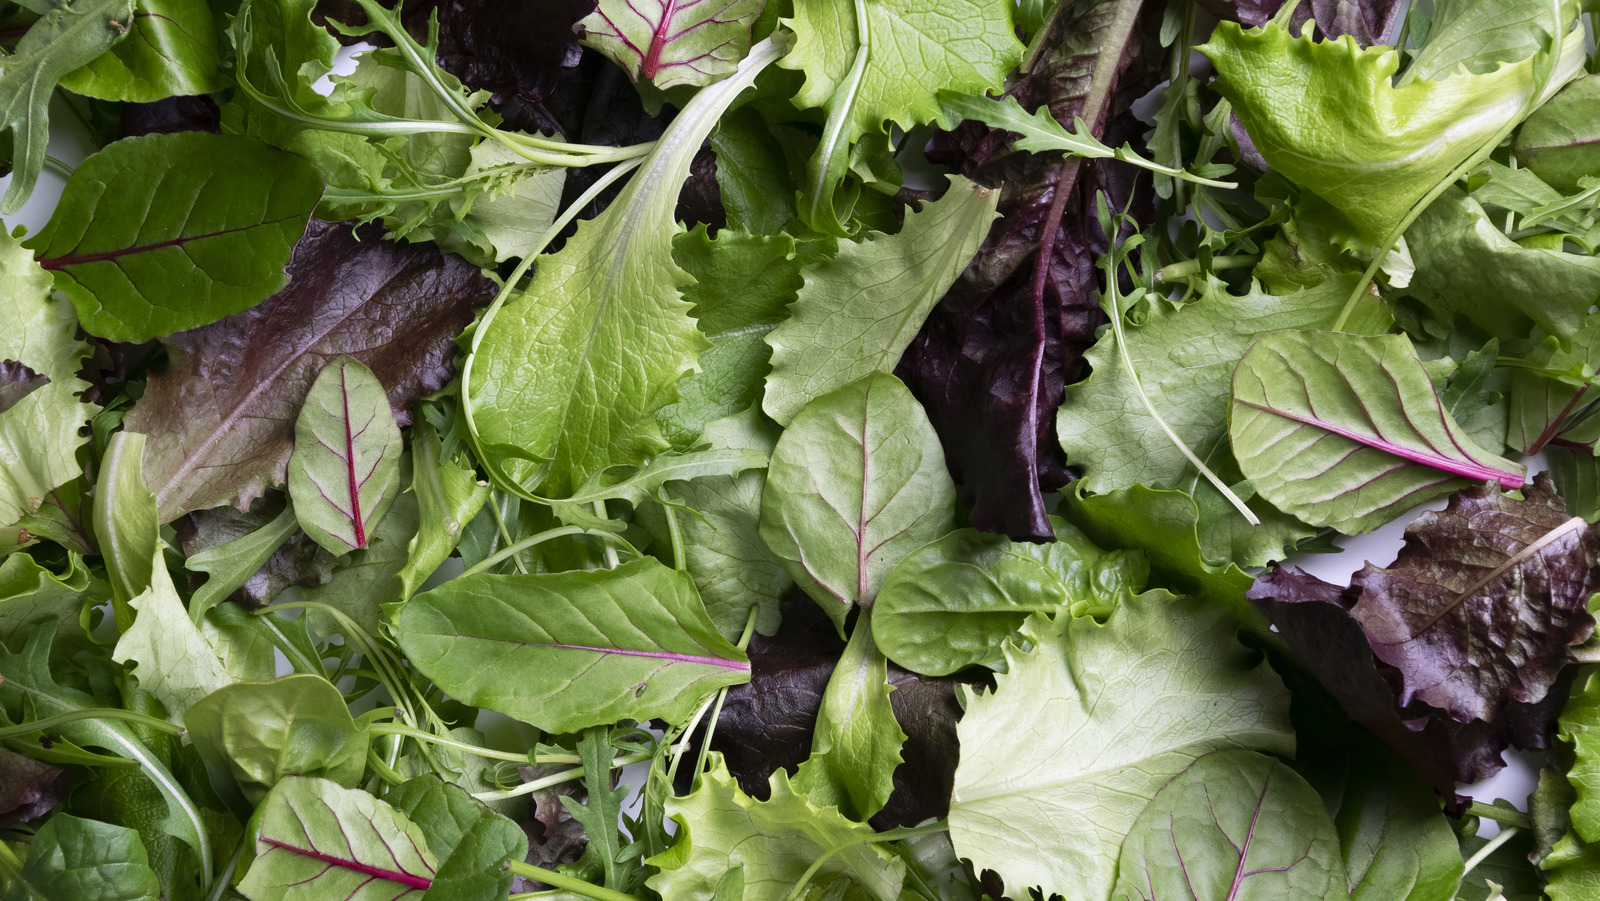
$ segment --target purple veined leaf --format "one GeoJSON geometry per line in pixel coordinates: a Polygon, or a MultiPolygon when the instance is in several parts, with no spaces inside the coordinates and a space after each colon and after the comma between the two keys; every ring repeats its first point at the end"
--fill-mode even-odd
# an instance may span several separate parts
{"type": "Polygon", "coordinates": [[[50,382],[48,377],[36,372],[25,364],[14,360],[0,360],[0,413],[4,413],[30,394],[50,382]]]}
{"type": "Polygon", "coordinates": [[[283,778],[264,800],[257,814],[259,825],[254,836],[256,856],[238,889],[254,901],[321,901],[335,898],[351,901],[416,901],[431,887],[438,864],[421,829],[393,807],[361,789],[347,789],[327,779],[292,776],[283,778]]]}
{"type": "Polygon", "coordinates": [[[1149,901],[1184,898],[1200,901],[1264,901],[1293,898],[1297,901],[1328,901],[1346,898],[1345,870],[1336,829],[1316,791],[1284,763],[1253,751],[1227,750],[1203,755],[1164,786],[1144,809],[1123,843],[1114,901],[1149,901]]]}
{"type": "Polygon", "coordinates": [[[662,90],[682,85],[701,86],[731,75],[751,45],[751,26],[767,0],[600,0],[596,10],[578,24],[588,33],[581,41],[620,64],[635,81],[646,79],[662,90]]]}
{"type": "Polygon", "coordinates": [[[404,445],[382,385],[367,367],[350,357],[339,357],[321,369],[296,422],[295,448],[290,460],[288,486],[296,516],[305,532],[330,552],[340,554],[366,547],[380,520],[400,491],[400,459],[404,445]]]}
{"type": "Polygon", "coordinates": [[[1525,468],[1477,446],[1456,423],[1440,400],[1409,339],[1402,335],[1362,336],[1339,332],[1287,330],[1265,334],[1245,353],[1234,373],[1228,430],[1240,469],[1268,502],[1310,524],[1356,534],[1378,527],[1411,506],[1456,490],[1468,482],[1495,481],[1509,489],[1523,485],[1525,468]]]}

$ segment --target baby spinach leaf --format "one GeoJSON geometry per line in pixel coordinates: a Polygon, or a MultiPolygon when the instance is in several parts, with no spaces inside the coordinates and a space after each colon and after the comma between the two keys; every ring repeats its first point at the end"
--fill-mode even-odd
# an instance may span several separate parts
{"type": "Polygon", "coordinates": [[[1315,791],[1296,773],[1280,761],[1249,751],[1218,751],[1203,756],[1161,788],[1141,814],[1123,844],[1113,898],[1119,901],[1137,901],[1185,895],[1200,901],[1243,901],[1287,898],[1327,901],[1347,898],[1339,838],[1315,791]]]}
{"type": "Polygon", "coordinates": [[[872,613],[876,645],[897,664],[924,675],[948,675],[973,664],[997,668],[1004,663],[1003,645],[1032,613],[1106,616],[1144,587],[1150,567],[1141,551],[1103,551],[1067,521],[1051,517],[1056,539],[1047,545],[1012,541],[1001,536],[969,529],[956,530],[913,551],[893,568],[880,591],[872,613]]]}
{"type": "Polygon", "coordinates": [[[1021,894],[1031,887],[1083,897],[1109,897],[1122,844],[1144,808],[1166,782],[1208,751],[1242,747],[1289,754],[1295,744],[1288,718],[1288,694],[1279,678],[1236,642],[1234,620],[1219,606],[1151,591],[1119,607],[1103,626],[1088,616],[1030,617],[1021,638],[1034,647],[1025,653],[1017,641],[1006,645],[1006,668],[990,694],[964,693],[967,711],[960,724],[961,754],[950,813],[950,834],[958,854],[1001,875],[1009,893],[1021,894]]]}
{"type": "Polygon", "coordinates": [[[66,183],[60,204],[46,227],[24,243],[54,275],[56,287],[72,299],[86,332],[114,340],[138,342],[211,323],[252,306],[285,286],[289,279],[283,270],[321,194],[321,178],[302,158],[244,137],[188,132],[150,135],[118,141],[86,160],[66,183]]]}
{"type": "Polygon", "coordinates": [[[91,0],[73,4],[52,0],[49,6],[29,7],[42,14],[0,64],[0,133],[9,132],[12,180],[0,202],[0,213],[17,213],[31,194],[44,164],[49,133],[48,105],[58,83],[70,73],[100,56],[125,37],[134,11],[134,0],[91,0]]]}
{"type": "Polygon", "coordinates": [[[152,868],[143,842],[136,830],[61,813],[50,818],[32,838],[22,870],[20,884],[7,881],[0,895],[6,901],[33,901],[37,899],[94,899],[98,901],[155,901],[161,893],[161,884],[152,868]]]}
{"type": "Polygon", "coordinates": [[[407,781],[385,797],[402,815],[419,824],[435,857],[440,861],[424,899],[444,898],[465,901],[495,901],[508,893],[516,876],[505,866],[507,859],[520,862],[528,855],[528,837],[517,824],[490,809],[461,788],[430,775],[407,781]]]}
{"type": "Polygon", "coordinates": [[[393,621],[396,640],[417,668],[462,702],[493,709],[551,732],[565,732],[627,718],[641,720],[659,716],[673,723],[687,716],[707,693],[748,680],[748,658],[718,633],[700,603],[690,578],[649,558],[608,570],[515,576],[480,574],[458,578],[408,601],[393,621]]]}
{"type": "Polygon", "coordinates": [[[718,0],[684,3],[673,0],[601,0],[596,9],[577,24],[584,44],[601,52],[626,70],[630,78],[637,82],[641,77],[662,90],[682,85],[703,86],[731,75],[750,48],[751,26],[766,0],[718,0]]]}
{"type": "Polygon", "coordinates": [[[1460,488],[1463,481],[1493,480],[1509,488],[1521,487],[1525,468],[1486,451],[1471,441],[1444,409],[1410,342],[1404,335],[1360,336],[1337,332],[1283,331],[1262,336],[1240,360],[1234,376],[1229,432],[1240,469],[1267,501],[1313,525],[1330,526],[1351,534],[1372,530],[1406,508],[1460,488]]]}
{"type": "Polygon", "coordinates": [[[82,67],[62,77],[61,86],[74,93],[106,100],[146,103],[177,95],[202,95],[222,90],[229,85],[221,66],[222,43],[218,21],[206,0],[136,0],[126,38],[82,67]]]}
{"type": "Polygon", "coordinates": [[[146,392],[126,418],[127,428],[151,435],[145,473],[157,497],[163,523],[184,512],[230,503],[245,507],[270,484],[283,482],[293,447],[294,423],[316,373],[332,358],[347,354],[361,362],[384,384],[397,423],[409,424],[411,402],[450,381],[455,337],[472,319],[472,307],[492,294],[493,285],[466,262],[425,245],[398,245],[372,234],[360,241],[349,226],[312,222],[290,262],[290,286],[252,309],[204,327],[175,335],[165,340],[171,360],[166,372],[150,377],[146,392]]]}
{"type": "Polygon", "coordinates": [[[1557,190],[1567,193],[1578,191],[1580,178],[1600,174],[1600,116],[1595,111],[1600,108],[1600,75],[1587,75],[1573,81],[1530,116],[1519,129],[1513,148],[1519,162],[1557,190]]]}
{"type": "Polygon", "coordinates": [[[355,787],[364,773],[369,740],[366,728],[353,721],[346,700],[330,682],[315,675],[295,674],[265,682],[240,682],[223,687],[201,699],[186,711],[183,721],[219,795],[227,799],[241,792],[249,810],[286,776],[314,776],[328,779],[346,787],[355,787]]]}
{"type": "Polygon", "coordinates": [[[953,522],[954,492],[937,438],[917,402],[898,379],[883,373],[874,373],[807,404],[779,439],[770,464],[761,502],[760,537],[804,590],[821,604],[842,631],[845,616],[853,605],[870,606],[892,567],[915,548],[948,532],[953,522]]]}
{"type": "Polygon", "coordinates": [[[1380,749],[1369,737],[1361,742],[1372,750],[1353,756],[1336,805],[1329,803],[1339,837],[1351,901],[1385,901],[1401,897],[1411,901],[1453,901],[1460,886],[1463,862],[1456,839],[1446,818],[1441,816],[1439,798],[1414,770],[1380,749]]]}
{"type": "Polygon", "coordinates": [[[856,822],[865,822],[883,808],[894,790],[893,775],[902,762],[901,748],[907,737],[899,727],[890,700],[892,688],[888,680],[888,661],[873,641],[872,617],[865,614],[858,619],[848,643],[829,680],[817,716],[811,754],[800,766],[791,785],[820,807],[834,807],[856,822]]]}
{"type": "Polygon", "coordinates": [[[460,541],[463,529],[479,511],[490,495],[489,485],[478,480],[475,467],[464,452],[459,451],[449,459],[443,459],[440,438],[431,424],[424,420],[413,423],[411,444],[413,464],[412,490],[417,500],[419,521],[417,532],[409,545],[406,566],[399,574],[402,584],[401,599],[409,598],[416,590],[448,557],[460,541]]]}
{"type": "Polygon", "coordinates": [[[801,269],[804,281],[789,317],[764,337],[772,349],[772,372],[767,376],[762,408],[778,423],[788,425],[808,402],[874,372],[892,371],[933,306],[965,268],[982,243],[996,215],[998,193],[954,175],[944,196],[907,215],[901,231],[893,235],[872,235],[859,242],[841,242],[837,254],[801,269]]]}
{"type": "Polygon", "coordinates": [[[400,491],[400,458],[404,446],[383,386],[364,365],[349,356],[340,356],[322,367],[297,418],[295,448],[289,462],[288,489],[297,520],[310,537],[332,553],[341,554],[367,547],[369,538],[400,491]]]}
{"type": "Polygon", "coordinates": [[[897,901],[906,872],[904,862],[868,842],[874,835],[870,827],[849,821],[832,808],[819,807],[793,788],[782,771],[771,777],[771,799],[761,802],[745,794],[729,775],[719,755],[713,754],[711,770],[701,774],[695,791],[666,801],[666,813],[688,834],[671,849],[646,861],[661,871],[647,880],[647,885],[666,897],[712,897],[727,875],[743,872],[743,891],[731,895],[751,901],[781,901],[815,862],[822,861],[811,878],[814,886],[832,885],[840,898],[854,894],[883,901],[897,901]]]}
{"type": "Polygon", "coordinates": [[[391,805],[360,789],[344,788],[326,779],[290,776],[281,780],[259,807],[254,842],[255,856],[238,889],[256,901],[307,901],[336,897],[354,901],[418,901],[432,884],[438,864],[421,829],[391,805]]]}

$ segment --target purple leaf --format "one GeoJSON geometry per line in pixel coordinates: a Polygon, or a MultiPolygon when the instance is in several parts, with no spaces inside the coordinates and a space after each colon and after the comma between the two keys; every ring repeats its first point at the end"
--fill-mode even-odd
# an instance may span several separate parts
{"type": "Polygon", "coordinates": [[[63,800],[72,786],[72,780],[66,771],[0,747],[0,824],[29,821],[44,815],[63,800]]]}
{"type": "MultiPolygon", "coordinates": [[[[1293,11],[1290,23],[1291,32],[1298,34],[1304,22],[1314,19],[1320,34],[1331,40],[1350,34],[1362,46],[1389,43],[1405,4],[1395,0],[1310,0],[1302,3],[1293,11]]],[[[1200,6],[1218,18],[1253,27],[1264,26],[1283,6],[1286,0],[1200,0],[1200,6]]]]}
{"type": "Polygon", "coordinates": [[[12,360],[0,360],[0,413],[4,413],[30,394],[50,382],[50,378],[36,372],[25,364],[12,360]]]}

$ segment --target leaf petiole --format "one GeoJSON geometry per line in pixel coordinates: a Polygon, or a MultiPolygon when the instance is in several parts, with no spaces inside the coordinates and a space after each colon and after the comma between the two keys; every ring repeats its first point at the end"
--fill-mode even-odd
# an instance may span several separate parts
{"type": "Polygon", "coordinates": [[[0,741],[26,736],[36,732],[45,732],[61,725],[85,719],[102,720],[122,720],[171,735],[182,735],[186,729],[164,719],[160,719],[128,710],[113,708],[86,708],[66,712],[37,720],[28,721],[12,726],[0,728],[0,741]]]}
{"type": "MultiPolygon", "coordinates": [[[[599,901],[641,901],[637,897],[593,884],[561,873],[514,860],[507,860],[506,865],[511,872],[542,882],[560,889],[599,901]]],[[[535,898],[540,893],[534,893],[535,898]]]]}

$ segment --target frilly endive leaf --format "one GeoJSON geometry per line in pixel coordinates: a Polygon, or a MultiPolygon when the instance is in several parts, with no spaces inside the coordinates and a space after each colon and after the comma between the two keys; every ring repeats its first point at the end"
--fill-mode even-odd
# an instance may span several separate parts
{"type": "Polygon", "coordinates": [[[400,462],[404,445],[382,385],[369,369],[351,357],[340,356],[319,372],[297,420],[295,446],[289,465],[288,488],[298,522],[311,538],[336,555],[367,547],[370,537],[400,490],[400,462]]]}
{"type": "Polygon", "coordinates": [[[1525,468],[1473,444],[1444,408],[1409,339],[1402,335],[1358,336],[1340,332],[1282,331],[1265,334],[1243,355],[1234,374],[1229,433],[1240,469],[1268,502],[1311,524],[1356,534],[1378,527],[1405,509],[1476,481],[1495,480],[1509,489],[1523,485],[1525,468]]]}
{"type": "Polygon", "coordinates": [[[583,44],[599,51],[623,67],[634,81],[645,79],[661,90],[684,85],[703,86],[732,74],[751,45],[751,25],[767,0],[601,0],[594,12],[578,23],[583,44]]]}

